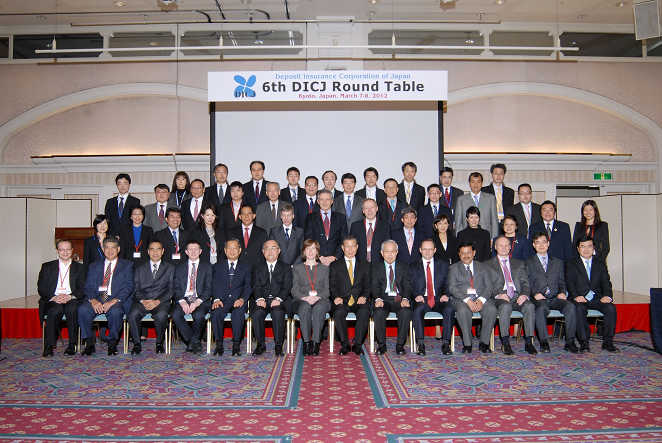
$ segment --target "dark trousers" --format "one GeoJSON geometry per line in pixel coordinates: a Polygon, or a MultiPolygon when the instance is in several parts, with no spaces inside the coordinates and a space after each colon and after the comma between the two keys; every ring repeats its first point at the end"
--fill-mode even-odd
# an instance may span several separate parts
{"type": "MultiPolygon", "coordinates": [[[[117,343],[122,327],[124,312],[122,307],[122,303],[115,303],[105,315],[107,319],[109,335],[108,336],[108,340],[112,343],[117,343]]],[[[81,303],[78,308],[78,319],[81,330],[81,339],[93,339],[94,335],[92,328],[93,320],[97,315],[94,311],[90,302],[86,300],[81,303]]]]}
{"type": "Polygon", "coordinates": [[[224,301],[223,306],[211,311],[212,328],[217,347],[222,347],[225,323],[224,321],[225,317],[228,313],[231,313],[232,335],[232,340],[233,344],[241,344],[244,327],[247,303],[244,303],[240,308],[233,308],[234,300],[232,301],[224,301]]]}
{"type": "Polygon", "coordinates": [[[271,300],[267,300],[265,309],[254,304],[251,306],[251,316],[253,323],[253,330],[257,343],[264,345],[265,341],[265,319],[267,314],[271,314],[271,317],[274,340],[277,345],[282,345],[285,338],[285,313],[289,311],[289,303],[281,302],[280,305],[274,307],[270,307],[271,300]]]}
{"type": "Polygon", "coordinates": [[[615,331],[616,315],[616,309],[613,303],[602,303],[596,294],[591,302],[581,303],[575,302],[577,321],[577,336],[580,342],[587,342],[590,337],[590,331],[587,316],[589,309],[599,310],[604,315],[603,320],[603,342],[610,343],[613,339],[615,331]]]}
{"type": "Polygon", "coordinates": [[[384,306],[380,308],[374,307],[373,317],[375,326],[375,339],[380,347],[381,346],[385,345],[386,329],[386,319],[390,312],[396,313],[397,318],[397,340],[396,344],[399,346],[403,346],[408,336],[408,329],[412,316],[412,312],[411,307],[403,308],[400,303],[397,303],[393,300],[384,299],[384,306]]]}
{"type": "Polygon", "coordinates": [[[573,303],[567,300],[557,298],[547,299],[540,300],[532,299],[535,306],[536,328],[540,342],[548,341],[547,321],[547,317],[552,309],[562,312],[564,316],[565,326],[565,339],[568,344],[575,339],[577,322],[576,317],[576,309],[573,303]]]}
{"type": "Polygon", "coordinates": [[[135,300],[127,318],[129,324],[131,336],[134,344],[140,344],[140,336],[141,334],[140,323],[142,319],[147,313],[151,314],[156,332],[157,342],[159,344],[163,343],[165,330],[167,325],[168,315],[170,308],[170,302],[162,302],[156,307],[150,311],[145,308],[143,304],[135,300]]]}
{"type": "Polygon", "coordinates": [[[205,316],[209,311],[211,304],[212,303],[208,300],[204,302],[197,308],[191,314],[193,321],[191,325],[186,321],[184,311],[183,311],[179,302],[175,302],[171,314],[173,320],[185,343],[189,344],[194,343],[199,343],[201,334],[204,324],[205,316]]]}
{"type": "Polygon", "coordinates": [[[424,341],[424,317],[426,312],[434,311],[443,315],[442,326],[442,340],[445,342],[450,343],[454,319],[455,310],[451,302],[450,301],[437,303],[431,308],[426,302],[420,303],[415,303],[413,313],[413,324],[418,344],[424,341]]]}
{"type": "Polygon", "coordinates": [[[78,300],[74,298],[70,301],[64,304],[60,304],[53,302],[48,302],[45,307],[44,311],[47,316],[45,323],[45,341],[47,346],[55,346],[58,335],[60,322],[65,314],[69,338],[69,345],[75,345],[78,327],[77,312],[79,304],[78,300]]]}
{"type": "Polygon", "coordinates": [[[370,312],[370,308],[368,303],[362,304],[355,303],[350,307],[343,302],[339,305],[333,305],[333,316],[338,339],[342,345],[348,346],[349,344],[347,319],[346,318],[349,312],[355,313],[356,317],[354,345],[362,346],[368,331],[370,312]]]}

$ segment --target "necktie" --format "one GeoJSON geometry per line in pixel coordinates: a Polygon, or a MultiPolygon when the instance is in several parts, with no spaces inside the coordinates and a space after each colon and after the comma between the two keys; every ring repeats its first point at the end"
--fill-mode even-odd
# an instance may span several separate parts
{"type": "Polygon", "coordinates": [[[475,204],[476,207],[480,206],[479,205],[479,199],[477,195],[474,195],[473,197],[475,204]]]}
{"type": "Polygon", "coordinates": [[[430,308],[433,308],[435,304],[434,295],[433,279],[430,265],[430,261],[427,262],[426,277],[427,300],[427,302],[430,308]]]}
{"type": "Polygon", "coordinates": [[[395,213],[396,205],[396,200],[392,199],[389,202],[390,207],[392,212],[395,213]]]}
{"type": "Polygon", "coordinates": [[[259,182],[256,182],[255,187],[255,200],[257,204],[259,201],[259,192],[260,194],[259,182]]]}
{"type": "Polygon", "coordinates": [[[504,215],[502,199],[502,190],[503,189],[499,188],[496,191],[496,202],[497,212],[499,219],[502,219],[504,215]]]}
{"type": "Polygon", "coordinates": [[[390,292],[394,292],[395,290],[394,274],[393,265],[389,265],[389,287],[390,292]]]}
{"type": "Polygon", "coordinates": [[[411,198],[411,184],[409,184],[407,185],[406,198],[407,204],[410,204],[411,198]]]}
{"type": "Polygon", "coordinates": [[[286,240],[289,240],[290,238],[289,232],[289,228],[285,228],[285,236],[286,240]]]}
{"type": "Polygon", "coordinates": [[[551,228],[551,224],[549,223],[546,224],[546,229],[548,237],[551,241],[551,235],[552,233],[551,228]]]}
{"type": "Polygon", "coordinates": [[[222,185],[218,185],[218,190],[217,195],[218,193],[218,198],[219,202],[222,202],[224,197],[223,190],[223,189],[222,185]]]}
{"type": "Polygon", "coordinates": [[[309,198],[309,208],[308,212],[309,214],[313,212],[313,208],[314,204],[312,198],[309,198]]]}
{"type": "Polygon", "coordinates": [[[330,222],[328,216],[329,215],[325,212],[324,214],[323,225],[326,238],[328,239],[330,234],[330,222]]]}
{"type": "Polygon", "coordinates": [[[250,236],[249,238],[249,229],[250,228],[246,227],[244,233],[244,247],[247,248],[250,236]]]}
{"type": "Polygon", "coordinates": [[[113,265],[109,262],[105,271],[103,278],[102,286],[106,288],[107,289],[103,292],[102,297],[103,301],[105,302],[109,299],[108,292],[108,287],[110,280],[112,268],[110,267],[113,265]]]}
{"type": "Polygon", "coordinates": [[[410,255],[412,252],[412,251],[414,240],[413,230],[408,230],[408,233],[407,244],[410,255]]]}
{"type": "Polygon", "coordinates": [[[351,216],[352,208],[351,197],[347,197],[346,206],[345,211],[346,209],[346,215],[348,220],[349,220],[351,216]]]}
{"type": "Polygon", "coordinates": [[[162,225],[165,221],[164,205],[162,204],[161,203],[158,215],[159,220],[162,225]]]}
{"type": "Polygon", "coordinates": [[[467,272],[469,273],[470,281],[470,288],[474,288],[474,281],[473,274],[471,270],[470,265],[465,265],[466,267],[467,272]]]}
{"type": "Polygon", "coordinates": [[[367,261],[371,263],[371,247],[373,238],[374,232],[372,225],[372,223],[369,223],[369,226],[366,237],[367,241],[367,249],[370,249],[367,253],[367,261]]]}
{"type": "MultiPolygon", "coordinates": [[[[353,287],[354,283],[354,279],[352,261],[348,259],[347,264],[347,268],[350,281],[350,283],[353,287]]],[[[348,301],[348,306],[353,306],[355,302],[354,296],[350,294],[350,297],[348,301]]]]}
{"type": "Polygon", "coordinates": [[[503,258],[502,263],[502,268],[504,273],[506,284],[506,289],[508,297],[511,299],[514,297],[515,293],[511,273],[508,266],[508,260],[503,258]]]}
{"type": "Polygon", "coordinates": [[[271,264],[269,266],[269,281],[271,284],[272,278],[273,269],[274,265],[272,264],[271,264]]]}
{"type": "Polygon", "coordinates": [[[231,262],[230,265],[228,274],[229,278],[229,285],[231,288],[232,282],[232,280],[235,272],[235,268],[234,263],[231,262]]]}
{"type": "Polygon", "coordinates": [[[590,281],[591,275],[591,262],[590,260],[586,260],[585,263],[587,274],[590,281]]]}
{"type": "Polygon", "coordinates": [[[194,212],[193,215],[194,221],[197,221],[199,213],[199,205],[198,200],[196,197],[195,202],[194,212]]]}
{"type": "Polygon", "coordinates": [[[175,230],[172,231],[173,241],[174,239],[176,253],[179,253],[179,246],[178,242],[177,231],[175,230]]]}
{"type": "Polygon", "coordinates": [[[276,220],[276,215],[275,204],[272,203],[271,206],[271,214],[273,219],[276,220]]]}
{"type": "Polygon", "coordinates": [[[531,222],[531,208],[530,204],[526,206],[525,214],[526,218],[527,226],[530,226],[531,222]]]}
{"type": "Polygon", "coordinates": [[[291,197],[293,202],[297,200],[297,193],[296,189],[291,188],[291,197]]]}
{"type": "Polygon", "coordinates": [[[433,214],[435,218],[438,214],[438,209],[437,205],[433,205],[433,214]]]}
{"type": "Polygon", "coordinates": [[[446,187],[444,196],[448,207],[450,207],[450,197],[449,188],[447,188],[446,187]]]}
{"type": "Polygon", "coordinates": [[[158,267],[156,263],[154,263],[153,266],[152,274],[153,278],[156,278],[156,275],[158,271],[158,267]]]}
{"type": "Polygon", "coordinates": [[[120,199],[118,207],[118,212],[120,217],[122,217],[123,212],[124,208],[124,197],[120,197],[120,199]]]}
{"type": "Polygon", "coordinates": [[[192,294],[189,299],[189,302],[193,302],[197,297],[196,292],[196,283],[197,275],[196,264],[192,262],[192,267],[190,275],[189,284],[189,291],[193,293],[192,294]]]}
{"type": "Polygon", "coordinates": [[[542,265],[544,269],[545,272],[547,272],[548,259],[545,255],[544,257],[541,257],[542,265]]]}

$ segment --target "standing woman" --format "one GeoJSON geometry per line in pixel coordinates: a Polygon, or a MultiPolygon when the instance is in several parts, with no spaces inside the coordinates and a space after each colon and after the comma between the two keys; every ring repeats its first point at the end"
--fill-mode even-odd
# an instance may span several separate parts
{"type": "Polygon", "coordinates": [[[131,226],[122,226],[120,229],[120,251],[121,257],[134,262],[134,268],[139,265],[146,262],[149,258],[147,252],[149,243],[154,235],[152,228],[143,224],[145,217],[145,208],[141,205],[132,209],[130,216],[131,222],[131,226]]]}
{"type": "MultiPolygon", "coordinates": [[[[506,215],[503,220],[501,229],[504,235],[510,242],[511,247],[510,252],[510,258],[521,260],[525,260],[535,254],[531,241],[527,239],[526,235],[518,235],[517,233],[518,223],[516,218],[512,215],[506,215]]],[[[493,248],[492,255],[496,257],[496,252],[493,248]]],[[[496,239],[492,239],[494,244],[496,239]]]]}
{"type": "Polygon", "coordinates": [[[475,259],[480,262],[488,260],[491,256],[491,243],[490,232],[480,227],[480,210],[475,206],[471,206],[465,211],[467,225],[466,228],[457,233],[457,238],[459,243],[469,242],[473,244],[476,252],[475,259]]]}
{"type": "Polygon", "coordinates": [[[204,205],[202,209],[202,216],[195,229],[194,236],[196,236],[200,242],[202,249],[200,259],[213,265],[223,258],[223,247],[225,243],[225,236],[223,230],[218,228],[218,221],[215,207],[213,205],[209,206],[204,205]]]}
{"type": "Polygon", "coordinates": [[[84,245],[83,263],[85,267],[85,274],[89,266],[93,262],[99,260],[106,260],[103,251],[103,241],[108,235],[109,226],[107,217],[103,214],[97,214],[93,222],[94,234],[85,240],[84,245]]]}
{"type": "Polygon", "coordinates": [[[169,197],[168,202],[168,207],[175,207],[180,208],[183,201],[184,201],[190,197],[190,180],[188,174],[184,171],[178,171],[175,175],[173,181],[172,188],[171,186],[172,191],[169,197]]]}
{"type": "Polygon", "coordinates": [[[458,250],[458,242],[456,237],[450,228],[450,218],[445,214],[440,214],[434,219],[433,226],[434,235],[433,239],[436,250],[435,257],[442,260],[450,265],[459,261],[458,250]]]}
{"type": "Polygon", "coordinates": [[[326,314],[330,311],[329,268],[319,263],[320,245],[316,240],[306,239],[303,243],[302,258],[304,262],[293,266],[293,280],[292,295],[294,300],[293,311],[299,316],[301,333],[304,342],[303,349],[303,356],[319,355],[321,336],[326,314]]]}
{"type": "Polygon", "coordinates": [[[585,236],[593,240],[594,250],[594,254],[597,258],[606,263],[610,248],[608,223],[601,220],[600,214],[597,204],[594,200],[589,199],[584,202],[581,207],[581,221],[575,224],[573,236],[573,246],[578,239],[585,236]]]}

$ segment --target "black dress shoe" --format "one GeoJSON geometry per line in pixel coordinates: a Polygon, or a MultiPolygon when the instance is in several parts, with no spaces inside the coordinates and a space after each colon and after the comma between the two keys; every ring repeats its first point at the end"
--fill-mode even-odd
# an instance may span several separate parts
{"type": "Polygon", "coordinates": [[[222,356],[224,352],[224,350],[223,346],[216,346],[214,351],[213,354],[215,356],[222,356]]]}
{"type": "Polygon", "coordinates": [[[65,350],[64,353],[66,355],[72,356],[76,354],[76,349],[74,344],[69,344],[65,350]]]}
{"type": "Polygon", "coordinates": [[[569,342],[564,346],[564,350],[574,354],[576,354],[580,351],[579,350],[575,344],[574,342],[569,342]]]}
{"type": "Polygon", "coordinates": [[[44,349],[42,355],[44,357],[52,357],[54,354],[53,346],[47,345],[44,349]]]}
{"type": "Polygon", "coordinates": [[[238,344],[233,344],[232,351],[232,356],[241,356],[240,347],[240,345],[238,344]]]}
{"type": "Polygon", "coordinates": [[[363,353],[362,345],[354,344],[352,348],[352,351],[357,355],[362,355],[363,353]]]}
{"type": "Polygon", "coordinates": [[[161,354],[165,353],[165,351],[163,343],[157,343],[155,349],[156,354],[161,354]]]}
{"type": "Polygon", "coordinates": [[[266,348],[264,344],[259,343],[256,347],[253,353],[255,355],[259,355],[263,354],[266,350],[266,348]]]}
{"type": "Polygon", "coordinates": [[[417,353],[418,355],[425,356],[426,354],[425,345],[422,343],[418,345],[417,353]]]}
{"type": "Polygon", "coordinates": [[[276,356],[280,356],[284,355],[282,348],[282,344],[276,344],[275,347],[275,354],[276,356]]]}
{"type": "Polygon", "coordinates": [[[445,355],[451,355],[452,353],[451,351],[450,346],[447,342],[443,342],[442,347],[442,354],[445,355]]]}
{"type": "Polygon", "coordinates": [[[88,356],[92,355],[96,352],[94,344],[87,344],[81,354],[84,355],[88,356]]]}
{"type": "Polygon", "coordinates": [[[551,352],[549,344],[547,341],[544,341],[540,343],[540,351],[543,353],[549,353],[551,352]]]}
{"type": "Polygon", "coordinates": [[[303,356],[307,356],[311,355],[311,353],[312,349],[310,345],[312,343],[308,342],[304,342],[302,347],[303,355],[303,356]]]}
{"type": "Polygon", "coordinates": [[[590,349],[588,341],[583,341],[585,342],[580,342],[580,347],[579,352],[582,353],[589,353],[590,351],[590,349]]]}
{"type": "Polygon", "coordinates": [[[315,356],[319,355],[320,351],[320,343],[318,342],[314,342],[312,351],[312,355],[316,355],[315,356]]]}
{"type": "MultiPolygon", "coordinates": [[[[510,344],[508,341],[506,341],[502,343],[502,350],[505,355],[513,355],[514,353],[510,344]]],[[[481,351],[483,351],[484,352],[482,348],[481,351]]]]}
{"type": "Polygon", "coordinates": [[[387,353],[387,349],[386,345],[380,345],[377,350],[377,352],[379,355],[383,355],[387,353]]]}
{"type": "MultiPolygon", "coordinates": [[[[479,344],[479,349],[481,353],[490,353],[492,352],[489,345],[481,342],[479,344]]],[[[512,354],[512,350],[511,348],[511,352],[512,354]]]]}
{"type": "Polygon", "coordinates": [[[118,354],[117,345],[115,342],[109,342],[108,347],[107,353],[109,356],[116,355],[118,354]]]}
{"type": "Polygon", "coordinates": [[[607,342],[602,344],[602,349],[612,353],[615,353],[620,352],[619,349],[614,346],[612,342],[607,342]]]}
{"type": "Polygon", "coordinates": [[[526,342],[525,343],[525,350],[528,354],[532,355],[536,355],[538,352],[534,345],[532,341],[528,341],[526,342]]]}
{"type": "Polygon", "coordinates": [[[339,355],[345,355],[349,353],[350,349],[349,345],[347,344],[343,344],[340,349],[339,351],[339,355]]]}
{"type": "Polygon", "coordinates": [[[131,355],[137,355],[141,353],[141,345],[139,342],[138,344],[134,344],[134,345],[131,351],[131,355]]]}
{"type": "Polygon", "coordinates": [[[472,352],[472,346],[463,346],[462,353],[466,353],[471,354],[472,352]]]}
{"type": "Polygon", "coordinates": [[[405,350],[403,345],[396,345],[396,354],[399,355],[403,355],[405,354],[405,350]]]}

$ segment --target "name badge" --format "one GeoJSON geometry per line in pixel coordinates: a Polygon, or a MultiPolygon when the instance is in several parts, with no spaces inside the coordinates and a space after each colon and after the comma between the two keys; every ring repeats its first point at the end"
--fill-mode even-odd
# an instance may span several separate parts
{"type": "Polygon", "coordinates": [[[310,291],[309,292],[309,296],[317,296],[317,291],[312,290],[310,291]]]}
{"type": "Polygon", "coordinates": [[[98,289],[99,292],[107,292],[108,288],[108,286],[99,286],[98,289]]]}
{"type": "Polygon", "coordinates": [[[58,288],[55,292],[55,295],[63,295],[61,294],[67,295],[71,294],[71,291],[66,289],[67,288],[60,287],[62,288],[58,288]]]}
{"type": "Polygon", "coordinates": [[[173,253],[172,255],[172,259],[175,260],[180,260],[181,256],[181,254],[177,253],[173,253]]]}
{"type": "Polygon", "coordinates": [[[133,254],[133,258],[141,258],[141,252],[134,252],[133,254]]]}
{"type": "Polygon", "coordinates": [[[467,295],[472,296],[478,295],[475,288],[468,288],[467,291],[467,295]]]}
{"type": "Polygon", "coordinates": [[[390,297],[394,297],[398,295],[397,294],[395,291],[389,291],[388,294],[390,297]]]}

